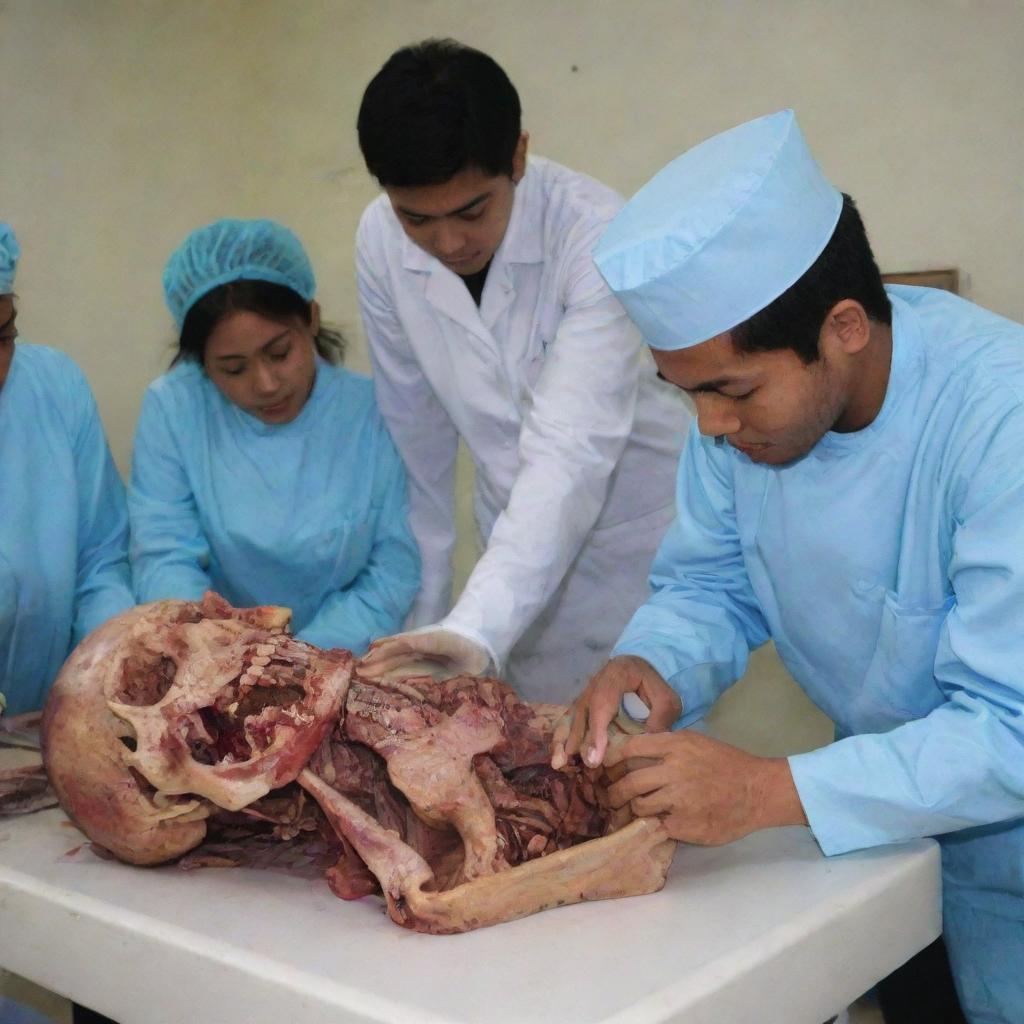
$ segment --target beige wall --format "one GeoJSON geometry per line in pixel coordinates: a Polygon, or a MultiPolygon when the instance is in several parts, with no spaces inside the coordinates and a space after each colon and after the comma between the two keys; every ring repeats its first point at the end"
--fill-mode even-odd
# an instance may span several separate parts
{"type": "MultiPolygon", "coordinates": [[[[958,265],[966,295],[1008,316],[1024,319],[1019,269],[1024,243],[1022,96],[1024,92],[1024,5],[1017,0],[718,0],[511,0],[205,0],[0,0],[0,217],[14,222],[25,252],[18,281],[23,334],[71,352],[93,383],[119,466],[127,470],[131,435],[144,386],[167,363],[173,334],[158,285],[164,258],[190,229],[217,216],[270,216],[289,224],[306,243],[317,271],[323,309],[354,338],[351,366],[366,369],[352,278],[352,239],[360,210],[376,191],[361,164],[353,128],[359,96],[369,77],[396,46],[429,35],[451,35],[493,53],[518,85],[535,151],[590,172],[628,194],[677,153],[711,133],[782,106],[793,105],[825,172],[860,201],[881,265],[890,271],[958,265]]],[[[795,744],[814,745],[824,727],[778,683],[748,698],[779,706],[795,744]]],[[[728,713],[739,735],[757,746],[773,739],[747,731],[760,716],[740,691],[728,713]]],[[[755,676],[774,676],[770,655],[760,655],[755,676]]],[[[463,567],[472,559],[468,540],[459,558],[463,567]]]]}

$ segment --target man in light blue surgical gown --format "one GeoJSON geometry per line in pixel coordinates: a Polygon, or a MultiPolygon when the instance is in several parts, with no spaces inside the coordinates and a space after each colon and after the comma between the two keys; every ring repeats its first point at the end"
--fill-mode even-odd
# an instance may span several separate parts
{"type": "Polygon", "coordinates": [[[855,204],[824,179],[804,143],[792,111],[782,111],[714,137],[675,160],[638,193],[605,233],[594,255],[598,267],[649,342],[662,376],[691,394],[699,417],[678,469],[678,514],[652,566],[653,594],[629,622],[608,663],[581,694],[552,751],[555,765],[579,750],[590,763],[652,757],[612,788],[612,799],[640,814],[663,814],[676,839],[720,844],[765,827],[808,823],[826,855],[932,835],[942,844],[945,938],[963,1011],[971,1022],[1024,1022],[1024,328],[941,290],[882,286],[855,204]],[[837,724],[837,742],[787,759],[760,759],[687,729],[745,669],[749,651],[771,638],[797,683],[837,724]],[[606,725],[630,691],[651,708],[646,734],[608,751],[606,725]]]}
{"type": "Polygon", "coordinates": [[[14,277],[19,251],[13,229],[0,222],[0,689],[7,703],[7,715],[39,709],[67,654],[85,635],[112,616],[133,605],[127,559],[128,524],[123,486],[111,458],[92,394],[83,374],[65,354],[41,345],[16,343],[14,277]]]}

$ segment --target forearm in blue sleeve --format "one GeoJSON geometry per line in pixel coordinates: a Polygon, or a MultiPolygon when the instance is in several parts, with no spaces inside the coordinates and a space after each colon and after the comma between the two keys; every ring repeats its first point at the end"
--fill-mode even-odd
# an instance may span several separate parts
{"type": "Polygon", "coordinates": [[[685,710],[680,724],[688,724],[705,714],[716,698],[744,672],[750,650],[764,643],[770,636],[745,568],[736,524],[729,454],[716,451],[713,442],[692,429],[680,463],[677,492],[677,516],[658,550],[651,571],[652,596],[636,612],[616,645],[612,655],[631,654],[647,660],[679,693],[685,710]]]}
{"type": "Polygon", "coordinates": [[[131,526],[130,560],[136,599],[142,603],[166,598],[197,599],[212,585],[207,570],[210,556],[208,543],[200,526],[194,498],[183,467],[173,445],[165,418],[153,395],[146,394],[135,438],[131,484],[128,495],[128,507],[131,526]]]}

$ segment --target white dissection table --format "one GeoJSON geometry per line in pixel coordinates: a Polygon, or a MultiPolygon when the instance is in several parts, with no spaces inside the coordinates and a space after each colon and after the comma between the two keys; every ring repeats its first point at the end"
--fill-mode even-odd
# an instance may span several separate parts
{"type": "Polygon", "coordinates": [[[193,1020],[221,1024],[527,1024],[651,1024],[682,1020],[689,1024],[820,1024],[940,934],[939,847],[929,840],[825,859],[806,828],[766,831],[723,848],[679,847],[665,890],[655,895],[562,908],[474,933],[443,937],[408,932],[388,921],[377,898],[347,903],[332,896],[324,882],[247,869],[134,869],[81,850],[69,856],[84,840],[58,809],[0,821],[0,965],[127,1024],[182,1024],[193,1020]]]}

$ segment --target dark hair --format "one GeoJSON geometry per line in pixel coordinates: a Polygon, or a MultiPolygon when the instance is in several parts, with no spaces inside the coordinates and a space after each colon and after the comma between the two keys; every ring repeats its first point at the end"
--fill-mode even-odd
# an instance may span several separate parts
{"type": "Polygon", "coordinates": [[[806,365],[819,359],[819,336],[828,312],[842,299],[852,299],[860,303],[871,320],[888,325],[892,318],[891,307],[859,213],[852,198],[844,193],[841,213],[831,238],[818,258],[796,283],[766,307],[731,331],[731,338],[736,349],[747,352],[792,348],[806,365]]]}
{"type": "Polygon", "coordinates": [[[450,39],[431,39],[397,50],[368,84],[363,96],[357,120],[359,143],[369,171],[382,186],[416,186],[443,183],[467,167],[477,167],[492,176],[513,174],[513,159],[521,132],[521,112],[518,94],[502,68],[490,56],[450,39]]]}
{"type": "MultiPolygon", "coordinates": [[[[239,311],[251,312],[274,321],[284,321],[296,315],[308,326],[312,323],[312,305],[291,288],[272,282],[245,279],[226,283],[215,288],[197,300],[187,312],[180,334],[177,352],[172,362],[172,366],[183,360],[204,361],[206,344],[211,333],[226,316],[239,311]]],[[[328,362],[339,363],[343,361],[346,340],[339,331],[322,325],[314,339],[317,353],[328,362]]]]}

